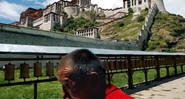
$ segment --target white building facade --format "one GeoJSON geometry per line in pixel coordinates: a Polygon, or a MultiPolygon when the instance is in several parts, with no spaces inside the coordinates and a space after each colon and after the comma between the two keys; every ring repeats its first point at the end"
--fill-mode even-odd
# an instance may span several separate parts
{"type": "Polygon", "coordinates": [[[74,34],[76,35],[84,37],[96,39],[94,38],[100,38],[98,31],[99,29],[95,27],[92,28],[90,28],[82,30],[76,30],[78,31],[74,34]]]}
{"type": "Polygon", "coordinates": [[[49,31],[53,29],[54,25],[58,23],[58,24],[62,25],[65,24],[65,20],[67,20],[67,16],[64,12],[63,10],[63,6],[61,2],[56,2],[51,5],[48,5],[43,11],[43,17],[40,18],[33,21],[33,27],[38,28],[44,30],[49,30],[49,31]]]}
{"type": "Polygon", "coordinates": [[[40,29],[44,30],[48,30],[48,31],[52,30],[56,23],[62,25],[66,23],[67,19],[68,18],[72,17],[77,18],[81,10],[82,11],[95,11],[95,12],[105,16],[105,18],[109,18],[111,17],[115,18],[119,18],[125,15],[125,11],[127,13],[129,8],[131,8],[135,11],[133,12],[139,12],[144,9],[146,8],[150,8],[152,2],[157,4],[159,11],[166,12],[165,8],[164,7],[163,0],[123,0],[123,7],[119,8],[111,9],[103,9],[99,7],[95,4],[96,5],[91,4],[91,0],[73,0],[69,2],[69,1],[60,0],[57,2],[52,3],[54,4],[49,5],[44,9],[38,9],[40,10],[30,8],[25,11],[26,12],[21,13],[20,22],[19,21],[20,26],[37,28],[40,29]],[[39,16],[38,14],[39,12],[39,16]]]}

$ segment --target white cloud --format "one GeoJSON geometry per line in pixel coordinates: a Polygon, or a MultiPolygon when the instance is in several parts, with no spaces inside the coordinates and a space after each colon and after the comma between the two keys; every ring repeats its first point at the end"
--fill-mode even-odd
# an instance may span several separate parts
{"type": "Polygon", "coordinates": [[[174,14],[178,14],[183,16],[185,19],[185,8],[184,3],[185,5],[185,0],[164,0],[164,4],[167,11],[174,14]]]}
{"type": "Polygon", "coordinates": [[[43,4],[41,5],[46,6],[53,3],[54,2],[60,1],[58,0],[47,0],[41,3],[43,4]]]}
{"type": "Polygon", "coordinates": [[[122,7],[123,5],[123,0],[91,0],[92,4],[98,4],[98,6],[106,9],[107,8],[111,9],[110,8],[122,7]]]}
{"type": "Polygon", "coordinates": [[[20,13],[26,9],[26,7],[22,5],[18,5],[14,3],[10,3],[6,1],[0,1],[0,9],[1,7],[0,12],[0,18],[12,20],[10,21],[17,21],[19,19],[20,15],[20,13]]]}
{"type": "MultiPolygon", "coordinates": [[[[41,3],[43,4],[41,5],[46,6],[55,2],[60,1],[58,0],[45,0],[45,1],[41,3]]],[[[64,0],[67,1],[72,1],[70,0],[64,0]]]]}
{"type": "MultiPolygon", "coordinates": [[[[43,3],[44,2],[40,2],[37,0],[22,0],[20,1],[29,2],[33,2],[35,4],[39,5],[44,6],[43,3]]],[[[33,6],[35,6],[34,4],[33,6]]],[[[51,0],[51,1],[52,1],[53,0],[51,0]]]]}
{"type": "MultiPolygon", "coordinates": [[[[55,2],[58,2],[60,0],[45,0],[42,2],[41,2],[38,0],[22,0],[20,1],[30,2],[34,2],[34,4],[40,5],[44,7],[46,7],[46,6],[55,2]]],[[[68,0],[66,1],[70,1],[72,0],[68,0]]]]}

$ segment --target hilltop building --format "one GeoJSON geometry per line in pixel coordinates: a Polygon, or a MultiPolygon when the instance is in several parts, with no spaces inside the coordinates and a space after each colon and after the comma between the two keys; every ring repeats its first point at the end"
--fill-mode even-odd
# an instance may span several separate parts
{"type": "Polygon", "coordinates": [[[76,30],[78,31],[74,34],[76,35],[86,37],[95,39],[96,38],[100,38],[98,31],[99,29],[95,27],[91,27],[93,28],[90,28],[82,30],[76,30]]]}
{"type": "Polygon", "coordinates": [[[29,8],[25,11],[21,13],[19,23],[13,24],[17,25],[27,27],[35,28],[45,30],[52,30],[55,24],[58,23],[63,26],[66,22],[67,18],[74,17],[74,18],[79,17],[79,13],[83,11],[94,11],[97,13],[104,14],[105,16],[105,18],[120,18],[120,17],[125,15],[125,13],[128,13],[128,9],[131,8],[132,8],[134,12],[139,12],[143,9],[148,8],[150,8],[151,4],[152,3],[153,3],[157,4],[159,11],[166,12],[165,8],[164,7],[163,0],[123,0],[123,7],[112,9],[103,9],[97,5],[95,4],[91,4],[91,0],[75,0],[69,1],[59,0],[58,2],[54,2],[54,3],[47,6],[43,9],[39,9],[29,8]]]}
{"type": "Polygon", "coordinates": [[[126,9],[131,8],[136,12],[143,9],[148,8],[150,8],[152,3],[155,3],[157,6],[159,10],[159,11],[163,12],[167,12],[164,6],[163,0],[123,0],[123,8],[126,9]]]}
{"type": "Polygon", "coordinates": [[[33,27],[33,21],[37,19],[42,17],[43,15],[43,9],[39,9],[39,10],[32,8],[28,8],[27,10],[21,13],[19,23],[21,26],[28,27],[33,27]]]}

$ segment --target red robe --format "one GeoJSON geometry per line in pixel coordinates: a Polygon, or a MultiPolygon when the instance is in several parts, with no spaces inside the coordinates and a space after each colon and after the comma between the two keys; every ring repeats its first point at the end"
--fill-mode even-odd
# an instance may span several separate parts
{"type": "Polygon", "coordinates": [[[106,98],[104,99],[135,99],[131,97],[126,94],[120,89],[112,84],[109,84],[107,89],[106,92],[106,98]]]}

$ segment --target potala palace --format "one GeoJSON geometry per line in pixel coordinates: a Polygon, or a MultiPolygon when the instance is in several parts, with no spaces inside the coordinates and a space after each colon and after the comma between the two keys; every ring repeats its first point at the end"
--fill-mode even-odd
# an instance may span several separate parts
{"type": "Polygon", "coordinates": [[[43,9],[39,9],[29,8],[25,11],[21,13],[19,22],[13,23],[15,25],[26,27],[36,28],[39,29],[44,30],[48,30],[48,31],[52,30],[55,24],[58,23],[61,25],[65,24],[67,19],[68,18],[73,17],[75,18],[80,17],[79,13],[85,11],[93,11],[103,16],[105,16],[105,18],[118,18],[122,17],[128,13],[128,9],[131,8],[132,8],[135,13],[139,14],[140,11],[146,8],[150,8],[152,3],[156,4],[159,10],[159,11],[166,12],[163,2],[163,0],[123,0],[123,7],[112,9],[104,9],[100,7],[99,8],[97,4],[93,4],[92,5],[91,0],[75,0],[69,1],[59,0],[58,2],[54,2],[54,3],[47,6],[43,9]]]}

